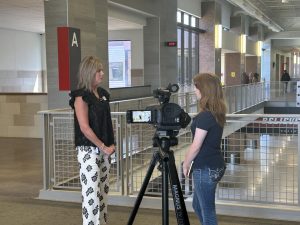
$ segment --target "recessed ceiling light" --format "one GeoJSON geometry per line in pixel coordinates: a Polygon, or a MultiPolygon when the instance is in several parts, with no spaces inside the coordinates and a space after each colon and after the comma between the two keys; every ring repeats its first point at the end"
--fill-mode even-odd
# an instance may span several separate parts
{"type": "Polygon", "coordinates": [[[282,0],[282,3],[288,3],[290,1],[288,0],[282,0]]]}

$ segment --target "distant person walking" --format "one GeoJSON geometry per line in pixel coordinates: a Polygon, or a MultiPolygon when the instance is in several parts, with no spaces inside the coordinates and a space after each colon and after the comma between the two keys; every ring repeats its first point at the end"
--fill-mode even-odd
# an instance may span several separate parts
{"type": "Polygon", "coordinates": [[[249,76],[246,72],[243,72],[241,75],[241,83],[244,84],[249,84],[250,81],[249,76]]]}
{"type": "Polygon", "coordinates": [[[253,78],[252,82],[255,83],[259,82],[259,75],[256,71],[253,76],[253,78]]]}
{"type": "Polygon", "coordinates": [[[284,70],[282,76],[281,77],[281,81],[284,82],[284,90],[286,94],[287,92],[288,83],[290,80],[290,76],[288,72],[286,71],[288,70],[284,70]]]}

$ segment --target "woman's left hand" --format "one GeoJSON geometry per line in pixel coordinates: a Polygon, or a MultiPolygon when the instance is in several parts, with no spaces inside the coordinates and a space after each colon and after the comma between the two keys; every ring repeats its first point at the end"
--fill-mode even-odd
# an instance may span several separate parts
{"type": "Polygon", "coordinates": [[[109,155],[109,156],[115,152],[115,145],[114,144],[108,147],[106,147],[102,150],[106,153],[105,154],[109,155]]]}

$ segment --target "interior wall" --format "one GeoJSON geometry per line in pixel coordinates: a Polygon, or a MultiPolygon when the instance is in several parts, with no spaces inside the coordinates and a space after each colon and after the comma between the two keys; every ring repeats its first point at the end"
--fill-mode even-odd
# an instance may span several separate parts
{"type": "Polygon", "coordinates": [[[131,41],[131,86],[137,86],[144,85],[144,60],[143,35],[143,31],[142,29],[139,29],[135,30],[119,30],[109,31],[108,34],[108,40],[127,40],[131,41]]]}
{"type": "Polygon", "coordinates": [[[232,85],[240,85],[241,83],[241,54],[239,53],[225,53],[225,61],[224,59],[225,67],[225,75],[224,73],[225,79],[225,85],[231,86],[232,85]]]}
{"type": "Polygon", "coordinates": [[[142,28],[137,30],[119,30],[109,31],[108,34],[108,39],[111,40],[130,40],[131,42],[131,50],[132,52],[131,57],[132,61],[131,62],[132,68],[139,68],[143,69],[144,67],[144,61],[142,56],[144,55],[143,42],[143,32],[142,28]]]}
{"type": "Polygon", "coordinates": [[[11,137],[34,138],[43,138],[43,122],[42,115],[37,112],[43,110],[48,110],[48,102],[47,95],[42,93],[30,93],[26,94],[22,93],[18,93],[8,94],[0,93],[0,132],[0,137],[11,137]]]}
{"type": "Polygon", "coordinates": [[[250,74],[251,72],[254,73],[256,72],[260,74],[260,71],[257,70],[257,56],[247,56],[245,57],[246,61],[245,66],[245,70],[247,74],[250,74]]]}
{"type": "Polygon", "coordinates": [[[43,39],[41,35],[36,33],[30,32],[20,31],[5,29],[0,29],[0,92],[44,92],[43,85],[43,63],[44,63],[42,55],[43,49],[43,39]]]}

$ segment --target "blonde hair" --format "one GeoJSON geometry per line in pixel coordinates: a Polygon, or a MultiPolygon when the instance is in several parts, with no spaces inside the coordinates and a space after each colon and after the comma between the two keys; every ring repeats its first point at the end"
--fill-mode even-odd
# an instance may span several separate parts
{"type": "Polygon", "coordinates": [[[201,94],[201,98],[199,102],[200,111],[210,111],[213,115],[220,126],[223,127],[226,121],[226,106],[224,98],[223,93],[221,82],[219,78],[214,74],[206,73],[202,73],[195,76],[194,76],[193,80],[195,87],[199,90],[201,94]]]}
{"type": "Polygon", "coordinates": [[[79,66],[78,77],[78,85],[77,85],[79,89],[83,88],[88,90],[91,91],[92,91],[94,79],[95,79],[96,72],[103,69],[102,65],[97,57],[93,56],[87,56],[83,58],[79,66]]]}

